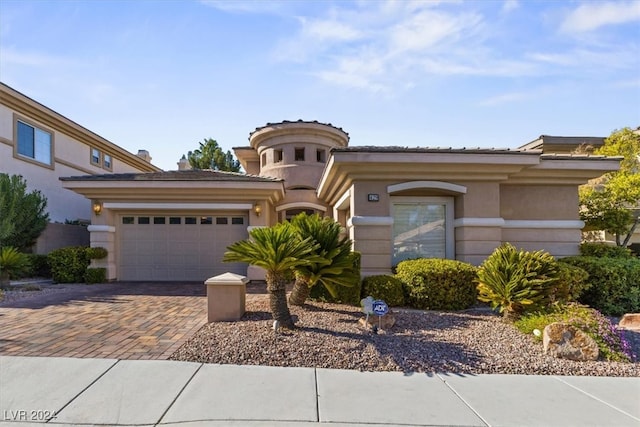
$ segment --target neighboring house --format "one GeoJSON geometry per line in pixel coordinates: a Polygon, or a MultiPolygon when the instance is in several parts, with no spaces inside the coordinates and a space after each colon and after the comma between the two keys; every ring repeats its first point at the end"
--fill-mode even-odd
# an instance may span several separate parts
{"type": "Polygon", "coordinates": [[[65,117],[4,84],[0,83],[0,173],[22,175],[27,182],[29,191],[38,190],[47,198],[47,208],[51,222],[37,243],[35,252],[46,253],[58,247],[89,242],[86,228],[64,226],[65,222],[89,222],[91,215],[91,202],[81,195],[64,189],[59,181],[60,177],[79,174],[88,175],[127,172],[151,172],[160,170],[149,162],[148,153],[142,150],[139,156],[131,153],[99,136],[65,117]]]}
{"type": "Polygon", "coordinates": [[[448,258],[479,264],[504,241],[529,250],[543,249],[558,257],[578,254],[583,224],[578,215],[578,186],[604,173],[619,169],[619,159],[592,155],[546,154],[539,150],[513,150],[386,147],[348,147],[349,137],[343,130],[329,124],[301,121],[285,121],[258,128],[249,136],[249,146],[233,148],[247,174],[205,170],[117,174],[97,176],[74,176],[61,178],[63,186],[97,203],[103,209],[92,217],[91,245],[107,247],[109,255],[101,265],[107,268],[107,278],[122,280],[202,280],[228,270],[260,279],[260,271],[241,264],[223,264],[221,260],[227,244],[246,237],[252,227],[273,225],[300,212],[317,213],[335,218],[345,227],[362,257],[362,275],[390,273],[399,260],[420,257],[448,258]]]}
{"type": "MultiPolygon", "coordinates": [[[[519,150],[541,150],[546,154],[568,154],[578,152],[584,153],[586,152],[591,153],[596,149],[604,145],[605,137],[565,137],[542,135],[537,139],[520,147],[519,150]]],[[[597,239],[605,241],[615,246],[615,237],[612,235],[603,231],[595,232],[591,230],[590,236],[597,236],[597,239]]],[[[638,227],[629,241],[629,245],[640,246],[640,227],[638,227]]],[[[634,208],[635,215],[640,215],[640,204],[634,208]]],[[[640,127],[633,132],[640,134],[640,127]]]]}

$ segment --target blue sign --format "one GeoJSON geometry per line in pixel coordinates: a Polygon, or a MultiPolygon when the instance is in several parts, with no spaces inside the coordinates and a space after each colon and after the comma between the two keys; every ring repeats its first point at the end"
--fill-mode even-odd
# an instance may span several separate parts
{"type": "Polygon", "coordinates": [[[382,300],[377,300],[373,302],[373,313],[378,316],[382,316],[388,313],[389,309],[386,303],[382,300]]]}

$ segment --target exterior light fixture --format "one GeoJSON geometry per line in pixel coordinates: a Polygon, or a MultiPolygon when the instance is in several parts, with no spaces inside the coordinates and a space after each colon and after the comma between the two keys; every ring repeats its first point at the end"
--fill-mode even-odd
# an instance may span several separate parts
{"type": "Polygon", "coordinates": [[[254,206],[254,211],[256,215],[257,216],[259,217],[261,215],[262,209],[261,205],[256,203],[254,206]]]}
{"type": "Polygon", "coordinates": [[[97,215],[100,215],[102,211],[103,206],[101,202],[96,200],[94,200],[92,204],[92,208],[93,212],[97,215]]]}

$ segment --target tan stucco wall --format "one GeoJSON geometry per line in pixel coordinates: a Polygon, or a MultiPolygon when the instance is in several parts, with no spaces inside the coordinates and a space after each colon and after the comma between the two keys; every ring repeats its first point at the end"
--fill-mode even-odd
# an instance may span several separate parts
{"type": "Polygon", "coordinates": [[[64,133],[43,124],[39,120],[17,113],[3,105],[0,105],[0,171],[4,173],[21,175],[26,179],[29,190],[40,190],[47,199],[47,208],[52,222],[63,222],[67,220],[88,220],[91,214],[90,207],[90,201],[81,195],[62,188],[59,178],[63,177],[93,174],[132,172],[137,172],[137,169],[123,162],[112,153],[112,172],[92,164],[90,160],[90,146],[72,138],[64,133]],[[54,147],[53,166],[49,167],[26,160],[14,156],[14,124],[17,117],[29,123],[51,132],[54,147]]]}
{"type": "Polygon", "coordinates": [[[578,208],[578,190],[576,185],[548,185],[505,185],[501,185],[500,204],[500,215],[506,220],[514,219],[547,220],[575,220],[579,219],[578,208]]]}

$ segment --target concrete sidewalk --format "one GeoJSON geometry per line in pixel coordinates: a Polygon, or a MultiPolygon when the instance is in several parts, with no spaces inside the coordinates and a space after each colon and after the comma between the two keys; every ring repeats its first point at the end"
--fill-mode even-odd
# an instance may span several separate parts
{"type": "Polygon", "coordinates": [[[314,425],[349,426],[582,426],[640,426],[640,378],[632,378],[484,375],[375,373],[327,369],[216,365],[169,361],[16,357],[0,356],[0,425],[25,427],[46,422],[51,425],[222,426],[303,426],[314,425]]]}

